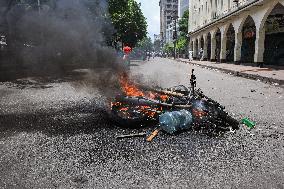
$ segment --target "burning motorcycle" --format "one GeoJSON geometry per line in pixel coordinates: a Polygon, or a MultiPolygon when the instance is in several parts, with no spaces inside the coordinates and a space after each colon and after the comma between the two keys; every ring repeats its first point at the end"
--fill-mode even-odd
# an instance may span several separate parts
{"type": "Polygon", "coordinates": [[[155,126],[159,125],[161,129],[170,134],[173,134],[180,131],[190,129],[207,131],[211,133],[213,132],[226,131],[238,129],[239,122],[233,118],[226,112],[224,107],[212,99],[204,95],[201,89],[196,90],[196,78],[194,74],[194,70],[192,70],[191,80],[190,78],[191,88],[181,85],[164,89],[161,88],[157,89],[152,89],[144,87],[140,87],[140,89],[132,83],[130,83],[126,75],[121,78],[120,82],[122,87],[123,93],[115,98],[115,99],[111,104],[111,109],[112,119],[117,125],[131,128],[150,125],[155,126]]]}

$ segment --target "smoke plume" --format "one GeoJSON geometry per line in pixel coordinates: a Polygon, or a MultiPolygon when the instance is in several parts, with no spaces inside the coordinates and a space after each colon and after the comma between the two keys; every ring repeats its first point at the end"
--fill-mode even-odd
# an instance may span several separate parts
{"type": "Polygon", "coordinates": [[[25,69],[31,72],[52,73],[69,71],[74,68],[81,68],[104,69],[110,72],[117,72],[124,68],[120,65],[118,61],[114,50],[106,46],[106,39],[113,34],[113,29],[107,17],[107,2],[104,0],[53,0],[47,2],[42,0],[42,4],[39,6],[35,3],[34,7],[23,3],[19,3],[10,8],[6,16],[7,18],[9,34],[8,43],[14,56],[14,62],[21,65],[25,69]]]}

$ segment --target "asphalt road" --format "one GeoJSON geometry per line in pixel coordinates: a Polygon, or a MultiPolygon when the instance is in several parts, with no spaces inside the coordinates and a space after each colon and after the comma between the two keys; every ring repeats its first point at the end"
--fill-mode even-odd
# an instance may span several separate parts
{"type": "Polygon", "coordinates": [[[188,131],[175,136],[170,136],[162,133],[151,143],[147,143],[144,138],[139,138],[116,140],[116,135],[148,131],[152,128],[134,129],[120,128],[115,126],[108,120],[105,108],[108,103],[104,94],[92,87],[68,80],[51,80],[47,82],[37,78],[31,78],[9,82],[0,82],[0,188],[159,188],[275,188],[284,189],[284,102],[283,97],[284,89],[279,87],[252,80],[236,77],[223,73],[165,59],[157,58],[148,62],[132,61],[131,70],[133,78],[149,85],[167,87],[180,84],[188,85],[191,69],[195,68],[197,79],[197,84],[204,92],[208,96],[220,102],[232,116],[238,119],[248,117],[257,122],[256,128],[249,130],[246,126],[242,126],[235,133],[229,132],[221,136],[210,137],[201,133],[188,131]]]}

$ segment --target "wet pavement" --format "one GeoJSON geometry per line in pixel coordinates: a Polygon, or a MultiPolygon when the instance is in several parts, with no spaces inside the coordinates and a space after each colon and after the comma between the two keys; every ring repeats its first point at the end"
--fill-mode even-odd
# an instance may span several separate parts
{"type": "Polygon", "coordinates": [[[238,131],[225,133],[220,136],[210,137],[201,133],[189,131],[173,136],[161,133],[152,143],[147,143],[144,138],[116,139],[117,135],[141,132],[151,132],[151,128],[134,129],[120,128],[112,124],[108,118],[106,108],[108,101],[103,93],[86,85],[79,85],[74,81],[59,80],[46,82],[39,82],[36,78],[0,83],[0,188],[147,188],[284,188],[284,103],[283,99],[284,89],[279,87],[210,70],[165,59],[155,59],[148,62],[132,61],[131,71],[134,78],[149,85],[168,87],[181,84],[189,85],[189,75],[193,67],[196,71],[197,84],[204,92],[208,96],[220,102],[232,116],[239,120],[244,117],[249,117],[258,124],[251,130],[242,125],[238,131]]]}

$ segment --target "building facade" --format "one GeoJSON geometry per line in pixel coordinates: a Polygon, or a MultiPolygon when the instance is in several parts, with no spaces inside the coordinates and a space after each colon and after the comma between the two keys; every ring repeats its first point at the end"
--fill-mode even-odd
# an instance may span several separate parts
{"type": "Polygon", "coordinates": [[[189,1],[191,0],[179,0],[178,5],[178,15],[180,19],[183,15],[185,11],[189,9],[189,1]]]}
{"type": "Polygon", "coordinates": [[[284,65],[284,0],[192,0],[190,4],[189,27],[190,45],[194,58],[198,58],[198,53],[201,48],[204,50],[203,57],[208,60],[224,62],[247,63],[254,63],[260,65],[264,64],[284,65]]]}
{"type": "Polygon", "coordinates": [[[159,4],[160,6],[160,34],[162,39],[161,39],[164,43],[169,40],[173,38],[169,34],[169,30],[171,30],[172,26],[171,27],[172,19],[173,17],[177,17],[178,15],[178,0],[160,0],[159,4]],[[168,31],[168,35],[167,33],[168,31]]]}

